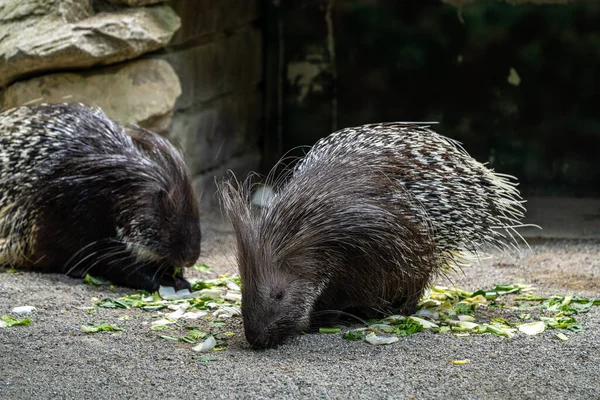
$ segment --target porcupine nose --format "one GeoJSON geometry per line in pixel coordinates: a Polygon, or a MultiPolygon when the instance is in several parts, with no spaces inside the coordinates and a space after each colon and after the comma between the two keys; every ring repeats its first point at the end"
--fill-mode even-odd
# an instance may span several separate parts
{"type": "Polygon", "coordinates": [[[273,347],[277,344],[269,334],[268,336],[267,329],[260,327],[252,326],[248,324],[244,324],[244,329],[246,338],[248,342],[252,347],[261,349],[273,347]]]}

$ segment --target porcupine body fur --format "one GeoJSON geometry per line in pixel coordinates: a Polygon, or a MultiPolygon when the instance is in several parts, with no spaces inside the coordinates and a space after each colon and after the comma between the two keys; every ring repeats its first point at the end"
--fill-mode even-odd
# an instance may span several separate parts
{"type": "Polygon", "coordinates": [[[165,139],[156,134],[138,127],[126,129],[114,122],[99,110],[72,104],[41,104],[15,108],[0,113],[0,266],[66,273],[74,277],[81,277],[88,273],[106,278],[116,284],[155,291],[161,285],[183,288],[190,286],[183,277],[183,269],[197,260],[200,249],[200,230],[198,205],[187,168],[180,153],[165,139]]]}
{"type": "Polygon", "coordinates": [[[525,211],[515,182],[509,177],[497,174],[472,158],[454,141],[432,131],[428,127],[398,123],[386,123],[342,129],[319,141],[295,167],[287,179],[281,179],[274,195],[261,210],[253,210],[249,204],[250,181],[239,183],[234,178],[224,181],[220,188],[224,211],[233,224],[237,245],[237,256],[242,284],[242,312],[247,341],[255,347],[270,347],[307,328],[313,316],[333,310],[348,310],[372,316],[414,311],[425,289],[433,278],[448,267],[462,266],[483,247],[489,245],[502,249],[517,248],[519,236],[515,230],[525,211]]]}

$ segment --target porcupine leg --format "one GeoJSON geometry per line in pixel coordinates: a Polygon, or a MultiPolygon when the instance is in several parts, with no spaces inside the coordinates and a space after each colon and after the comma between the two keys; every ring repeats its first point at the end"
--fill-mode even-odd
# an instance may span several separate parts
{"type": "Polygon", "coordinates": [[[390,309],[395,313],[403,315],[412,315],[417,311],[418,305],[429,283],[429,276],[424,278],[415,280],[409,288],[405,288],[404,293],[395,301],[391,304],[390,309]]]}
{"type": "Polygon", "coordinates": [[[168,286],[173,287],[177,290],[184,289],[190,289],[190,285],[188,281],[184,279],[183,275],[181,271],[173,267],[163,268],[156,266],[145,265],[131,273],[124,271],[117,271],[113,275],[110,270],[105,272],[105,276],[113,282],[122,285],[152,291],[158,290],[160,286],[168,286]]]}
{"type": "Polygon", "coordinates": [[[190,288],[189,282],[184,279],[182,269],[158,264],[152,262],[148,263],[136,260],[132,257],[123,260],[119,260],[116,263],[109,260],[93,268],[92,273],[96,273],[115,284],[151,291],[156,291],[161,286],[168,286],[173,287],[177,290],[190,288]]]}
{"type": "Polygon", "coordinates": [[[109,258],[104,259],[100,256],[69,270],[68,265],[73,264],[72,262],[65,266],[65,273],[69,276],[75,278],[83,278],[87,274],[101,277],[117,285],[152,291],[158,290],[160,286],[169,286],[173,287],[177,290],[190,288],[189,282],[183,278],[183,274],[172,267],[163,267],[152,264],[147,265],[136,261],[131,256],[125,260],[120,259],[112,260],[109,258]]]}
{"type": "Polygon", "coordinates": [[[90,202],[85,207],[74,211],[66,212],[64,207],[53,207],[54,215],[45,214],[44,218],[39,221],[34,255],[36,267],[43,270],[63,273],[74,278],[83,278],[87,274],[107,279],[114,284],[152,291],[158,290],[159,286],[172,286],[177,289],[190,288],[189,284],[183,277],[182,270],[178,271],[169,264],[153,261],[144,262],[136,259],[126,247],[114,239],[113,222],[104,217],[100,207],[90,202]],[[80,220],[86,220],[87,224],[80,224],[80,220]],[[56,237],[62,240],[52,240],[56,237]]]}
{"type": "Polygon", "coordinates": [[[105,242],[98,241],[96,245],[82,245],[78,251],[71,249],[59,249],[55,247],[52,252],[47,252],[50,256],[43,257],[40,261],[39,266],[49,271],[60,271],[73,278],[83,278],[86,274],[102,277],[108,280],[113,284],[152,291],[158,290],[160,286],[171,286],[180,289],[190,288],[190,284],[184,279],[182,271],[169,265],[158,264],[154,262],[145,262],[137,260],[132,256],[123,256],[124,252],[130,252],[124,247],[120,248],[114,247],[106,247],[105,242]],[[66,254],[72,255],[68,258],[66,254]]]}

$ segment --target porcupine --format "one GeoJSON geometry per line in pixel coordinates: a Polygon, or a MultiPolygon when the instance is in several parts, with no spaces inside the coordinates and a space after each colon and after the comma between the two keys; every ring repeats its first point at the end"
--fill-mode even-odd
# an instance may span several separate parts
{"type": "Polygon", "coordinates": [[[198,206],[188,170],[180,153],[165,138],[137,126],[125,128],[110,119],[100,110],[74,104],[33,104],[11,109],[0,114],[0,266],[64,273],[73,277],[81,277],[88,273],[106,278],[116,284],[155,291],[160,285],[186,288],[190,285],[183,277],[183,268],[195,262],[200,252],[200,227],[198,206]]]}
{"type": "Polygon", "coordinates": [[[234,178],[225,179],[220,188],[223,209],[233,225],[237,244],[237,257],[242,285],[242,312],[246,338],[254,347],[271,347],[308,328],[313,316],[337,310],[370,316],[414,312],[424,291],[433,278],[448,267],[462,266],[484,246],[489,245],[502,249],[517,248],[521,237],[515,230],[525,211],[516,183],[512,177],[495,173],[474,159],[455,141],[417,124],[383,123],[343,129],[320,140],[292,170],[291,177],[280,178],[276,192],[263,209],[255,210],[249,205],[250,180],[240,183],[234,178]]]}

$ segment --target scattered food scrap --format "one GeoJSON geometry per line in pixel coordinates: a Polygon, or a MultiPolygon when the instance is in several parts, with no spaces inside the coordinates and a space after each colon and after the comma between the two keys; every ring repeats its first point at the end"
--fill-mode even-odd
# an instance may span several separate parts
{"type": "MultiPolygon", "coordinates": [[[[594,305],[600,305],[600,300],[593,300],[577,297],[556,295],[548,297],[536,297],[530,292],[534,289],[531,285],[517,284],[497,285],[492,289],[469,292],[460,289],[435,286],[428,290],[414,315],[408,317],[396,315],[370,322],[368,326],[343,332],[343,337],[349,340],[363,340],[372,344],[386,344],[385,340],[373,339],[380,337],[395,337],[412,334],[426,330],[436,333],[453,333],[456,337],[468,336],[472,334],[490,334],[510,338],[519,332],[528,335],[536,335],[547,329],[564,329],[575,332],[582,329],[574,316],[586,312],[594,305]],[[514,323],[502,318],[493,318],[489,321],[477,320],[474,315],[477,308],[493,308],[509,310],[527,310],[527,313],[519,313],[514,323]],[[528,311],[536,311],[539,315],[537,320],[532,320],[532,314],[528,311]],[[512,302],[509,306],[498,299],[503,297],[512,302]]],[[[559,339],[568,340],[564,334],[560,334],[559,339]]]]}
{"type": "Polygon", "coordinates": [[[106,331],[122,331],[122,329],[116,325],[112,325],[106,322],[101,322],[97,323],[90,323],[86,325],[82,325],[81,327],[81,331],[85,333],[94,333],[106,331]]]}
{"type": "MultiPolygon", "coordinates": [[[[495,285],[492,289],[470,292],[455,288],[436,286],[430,288],[420,303],[417,312],[410,316],[393,315],[379,320],[369,321],[368,325],[354,329],[334,327],[320,327],[319,332],[323,334],[341,334],[346,340],[361,340],[373,345],[385,345],[397,342],[400,337],[426,331],[437,333],[450,333],[457,337],[463,337],[475,334],[489,334],[510,338],[518,334],[537,335],[548,329],[558,329],[576,332],[582,329],[574,316],[587,312],[591,307],[600,305],[600,301],[571,296],[556,295],[545,297],[534,296],[532,285],[518,284],[495,285]],[[509,311],[511,316],[491,318],[486,321],[484,315],[490,314],[475,311],[490,309],[509,311]]],[[[177,291],[173,288],[162,287],[155,294],[141,291],[114,299],[94,299],[98,307],[121,309],[136,308],[154,313],[155,320],[150,323],[149,331],[160,331],[159,338],[195,345],[192,350],[199,352],[226,350],[227,342],[235,333],[223,331],[226,326],[224,320],[241,315],[241,292],[239,276],[222,276],[216,279],[204,280],[190,280],[192,287],[191,291],[186,289],[177,291]],[[194,324],[195,320],[209,321],[201,327],[194,324]]],[[[569,338],[563,333],[557,333],[556,338],[565,341],[569,338]]],[[[451,360],[457,366],[470,360],[451,360]]],[[[202,265],[201,270],[211,270],[209,266],[202,265]]]]}
{"type": "Polygon", "coordinates": [[[5,315],[2,315],[2,317],[0,317],[0,328],[3,328],[15,326],[30,325],[31,323],[30,319],[28,318],[21,319],[17,319],[13,317],[5,315]]]}

